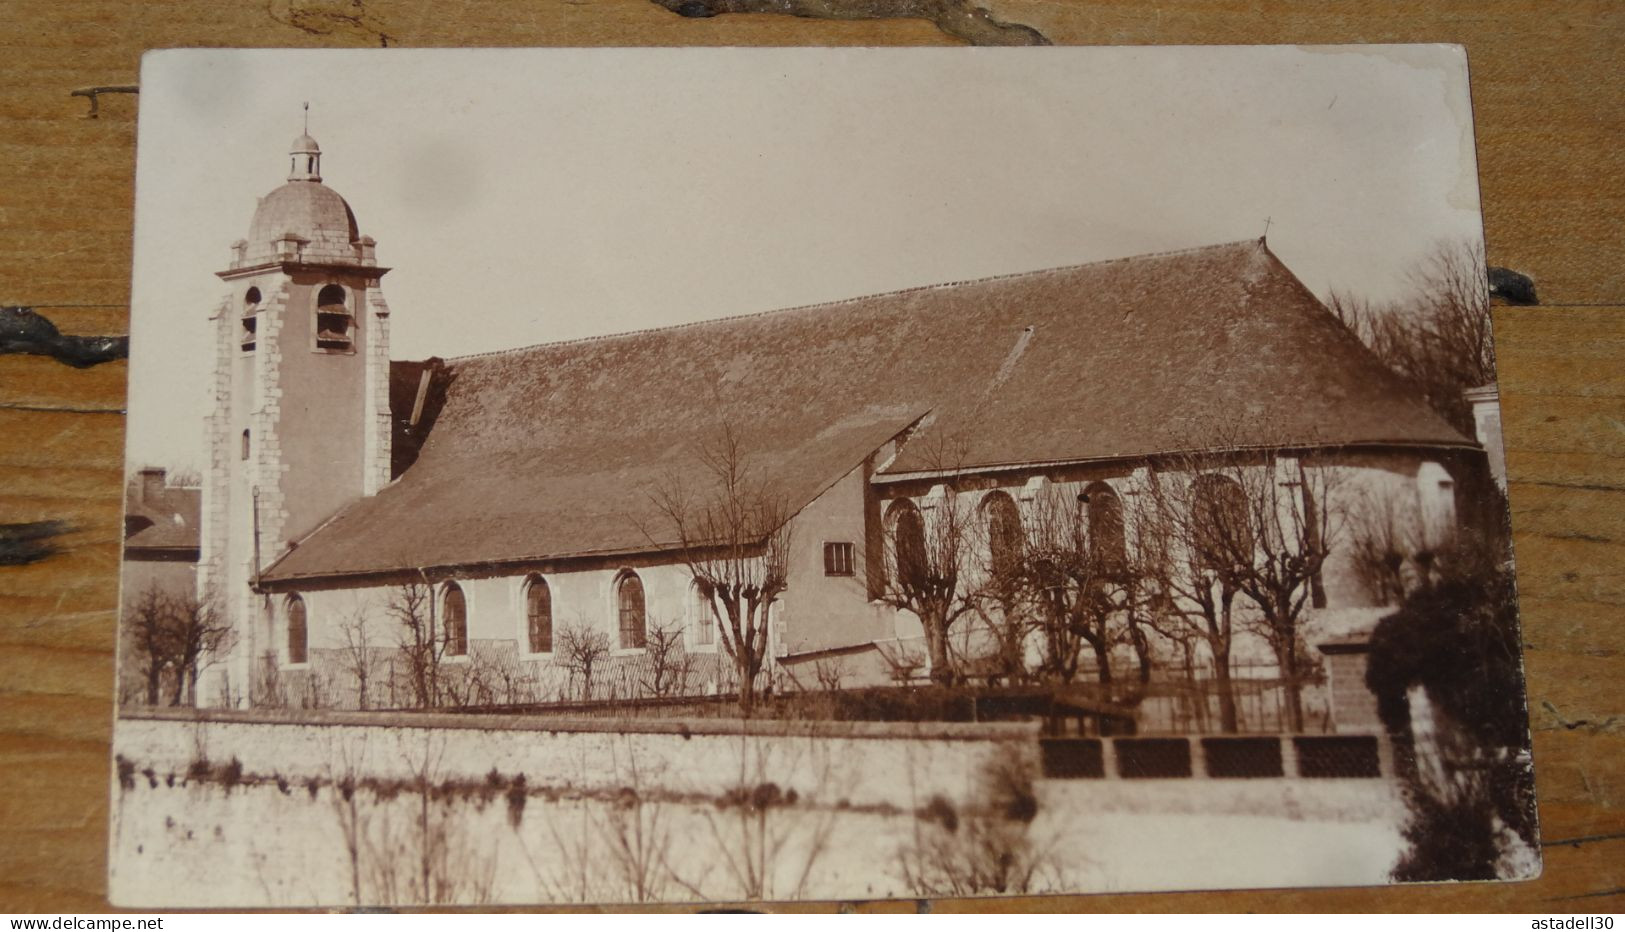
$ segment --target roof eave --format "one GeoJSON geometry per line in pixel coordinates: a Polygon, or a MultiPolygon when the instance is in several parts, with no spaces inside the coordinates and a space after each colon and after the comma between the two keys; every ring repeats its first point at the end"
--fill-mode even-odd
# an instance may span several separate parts
{"type": "Polygon", "coordinates": [[[1115,454],[1092,457],[970,465],[952,468],[875,474],[870,481],[880,485],[896,484],[927,479],[972,475],[1134,462],[1186,456],[1254,453],[1266,451],[1289,452],[1389,449],[1438,449],[1483,451],[1482,445],[1472,441],[1378,441],[1324,442],[1279,445],[1264,444],[1219,448],[1199,448],[1132,454],[1115,454]]]}
{"type": "MultiPolygon", "coordinates": [[[[559,554],[506,557],[450,563],[428,564],[420,566],[377,567],[362,569],[305,573],[274,573],[275,564],[259,577],[259,588],[264,591],[276,591],[294,586],[300,583],[350,581],[361,579],[387,580],[415,574],[442,579],[477,573],[499,575],[505,572],[536,572],[538,567],[618,558],[643,559],[676,555],[696,547],[673,544],[634,548],[611,548],[559,554]]],[[[765,541],[765,537],[749,546],[760,547],[765,541]]],[[[667,562],[683,562],[679,557],[667,562]]]]}

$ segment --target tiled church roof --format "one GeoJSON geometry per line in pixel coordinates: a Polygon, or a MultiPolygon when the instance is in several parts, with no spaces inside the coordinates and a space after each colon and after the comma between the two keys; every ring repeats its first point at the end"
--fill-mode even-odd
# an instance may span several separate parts
{"type": "Polygon", "coordinates": [[[644,551],[669,541],[648,496],[669,475],[701,488],[708,480],[696,450],[726,424],[743,440],[753,470],[774,478],[795,507],[808,502],[901,430],[929,413],[917,435],[884,473],[900,476],[939,465],[923,451],[951,447],[958,468],[1128,458],[1209,446],[1219,423],[1226,443],[1241,447],[1389,444],[1460,447],[1473,444],[1426,408],[1335,319],[1260,241],[1246,242],[909,290],[822,305],[449,360],[442,374],[443,404],[416,461],[388,488],[345,509],[263,574],[266,580],[644,551]]]}

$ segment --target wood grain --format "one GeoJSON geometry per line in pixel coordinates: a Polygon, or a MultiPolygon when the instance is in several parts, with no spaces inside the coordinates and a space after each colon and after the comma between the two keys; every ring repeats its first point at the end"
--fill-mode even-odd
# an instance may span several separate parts
{"type": "MultiPolygon", "coordinates": [[[[1058,44],[1454,42],[1466,45],[1470,58],[1490,261],[1532,275],[1548,307],[1499,309],[1496,318],[1546,864],[1541,880],[1519,884],[935,902],[931,908],[999,911],[1400,910],[1616,911],[1625,906],[1625,625],[1625,311],[1625,92],[1625,11],[1618,3],[1467,0],[1401,6],[1372,0],[1295,4],[1272,0],[992,0],[985,4],[1000,21],[1030,25],[1058,44]]],[[[0,304],[75,305],[43,309],[66,333],[123,333],[129,277],[135,103],[130,95],[103,96],[98,120],[70,89],[135,82],[143,49],[181,46],[788,45],[952,44],[923,19],[820,21],[757,14],[685,20],[646,0],[471,1],[449,8],[432,0],[267,0],[259,3],[11,0],[0,33],[0,304]]],[[[123,407],[123,363],[78,372],[43,359],[0,357],[0,522],[61,519],[72,525],[61,555],[0,572],[0,911],[105,910],[105,849],[123,419],[116,414],[80,412],[123,407]]],[[[912,911],[912,902],[864,907],[912,911]]]]}

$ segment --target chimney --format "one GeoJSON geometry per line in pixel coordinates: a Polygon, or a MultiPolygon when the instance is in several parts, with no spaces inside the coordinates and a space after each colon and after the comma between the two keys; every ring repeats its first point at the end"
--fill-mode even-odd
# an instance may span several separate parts
{"type": "Polygon", "coordinates": [[[144,504],[151,500],[155,500],[165,487],[166,477],[166,469],[159,467],[147,467],[140,470],[138,474],[137,493],[136,499],[138,503],[144,504]]]}

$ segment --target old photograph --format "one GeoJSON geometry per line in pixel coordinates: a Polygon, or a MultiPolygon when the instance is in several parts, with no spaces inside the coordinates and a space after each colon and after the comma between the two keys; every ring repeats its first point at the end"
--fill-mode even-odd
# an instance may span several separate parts
{"type": "Polygon", "coordinates": [[[981,49],[174,50],[147,54],[141,80],[109,895],[121,907],[726,903],[1529,879],[1540,865],[1466,56],[1458,46],[981,49]]]}

